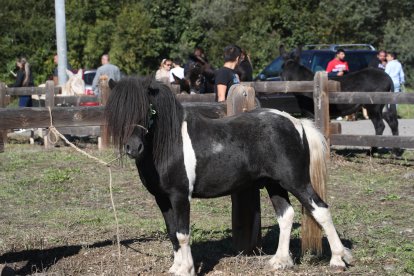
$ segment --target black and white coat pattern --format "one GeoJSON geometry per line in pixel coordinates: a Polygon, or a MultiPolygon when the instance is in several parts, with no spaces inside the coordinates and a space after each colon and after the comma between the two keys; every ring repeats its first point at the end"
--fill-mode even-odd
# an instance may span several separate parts
{"type": "Polygon", "coordinates": [[[323,137],[310,122],[296,119],[285,113],[270,109],[261,109],[235,116],[218,119],[211,119],[192,109],[184,109],[167,87],[148,78],[140,79],[129,77],[116,84],[111,82],[112,92],[105,110],[107,123],[115,144],[135,160],[143,184],[154,197],[163,215],[174,252],[174,262],[169,271],[176,275],[195,275],[195,270],[190,248],[190,206],[191,198],[208,198],[224,196],[251,185],[258,185],[267,189],[276,213],[280,229],[279,245],[276,253],[270,260],[271,269],[282,269],[294,266],[289,253],[289,244],[294,212],[289,200],[288,192],[294,195],[313,216],[325,231],[332,250],[331,266],[345,267],[351,260],[351,252],[342,245],[333,225],[328,206],[321,199],[311,185],[311,173],[326,174],[324,155],[326,144],[323,137]]]}

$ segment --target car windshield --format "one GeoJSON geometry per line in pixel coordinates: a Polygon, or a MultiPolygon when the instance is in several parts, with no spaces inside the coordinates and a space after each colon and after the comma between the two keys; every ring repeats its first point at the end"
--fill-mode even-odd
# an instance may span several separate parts
{"type": "MultiPolygon", "coordinates": [[[[317,51],[313,52],[302,52],[301,57],[301,64],[307,67],[314,72],[326,70],[327,64],[331,60],[335,57],[335,52],[331,51],[317,51]]],[[[360,52],[346,52],[345,60],[348,62],[349,68],[351,72],[357,71],[367,67],[372,58],[376,55],[376,51],[362,51],[360,52]]],[[[278,57],[263,70],[261,74],[263,74],[267,80],[269,78],[279,77],[282,70],[283,61],[282,57],[278,57]]]]}
{"type": "MultiPolygon", "coordinates": [[[[283,60],[281,57],[279,57],[275,60],[263,70],[262,74],[264,74],[267,78],[272,77],[279,77],[282,70],[283,60]]],[[[300,59],[301,64],[309,68],[310,66],[312,54],[308,53],[302,53],[300,59]]]]}
{"type": "MultiPolygon", "coordinates": [[[[345,59],[348,63],[350,72],[357,71],[367,67],[371,59],[375,56],[376,52],[350,52],[346,54],[345,59]]],[[[310,69],[314,72],[321,71],[325,70],[329,61],[335,57],[335,52],[329,52],[325,53],[321,52],[314,55],[311,65],[310,69]]]]}

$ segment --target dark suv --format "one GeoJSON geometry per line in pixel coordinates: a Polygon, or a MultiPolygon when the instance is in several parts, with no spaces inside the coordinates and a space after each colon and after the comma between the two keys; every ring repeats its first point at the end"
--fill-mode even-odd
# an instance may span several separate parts
{"type": "MultiPolygon", "coordinates": [[[[350,71],[351,72],[357,71],[366,68],[377,52],[373,46],[368,44],[333,44],[329,45],[325,44],[317,44],[315,45],[305,45],[301,53],[301,63],[315,73],[315,72],[325,70],[329,61],[335,57],[336,50],[340,49],[340,48],[345,50],[345,59],[348,63],[350,71]]],[[[263,93],[258,93],[259,100],[262,107],[276,108],[291,113],[300,113],[300,109],[293,94],[278,93],[278,94],[267,95],[263,93]]],[[[255,79],[257,81],[280,81],[280,74],[282,70],[283,59],[280,55],[270,63],[255,79]]]]}

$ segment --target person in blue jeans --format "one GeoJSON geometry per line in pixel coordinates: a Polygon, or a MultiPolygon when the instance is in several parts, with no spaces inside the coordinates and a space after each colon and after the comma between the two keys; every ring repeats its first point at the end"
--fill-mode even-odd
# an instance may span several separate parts
{"type": "MultiPolygon", "coordinates": [[[[397,59],[397,54],[394,52],[388,52],[386,57],[387,61],[386,68],[385,66],[385,71],[391,78],[393,82],[394,88],[394,92],[402,92],[401,87],[405,82],[405,77],[403,69],[401,64],[397,59]]],[[[399,105],[393,104],[389,104],[391,105],[387,105],[388,109],[392,111],[393,112],[397,113],[397,106],[399,105]]]]}
{"type": "Polygon", "coordinates": [[[393,82],[394,86],[394,92],[401,92],[401,87],[404,83],[405,81],[405,77],[403,69],[401,63],[397,60],[397,56],[395,52],[389,52],[386,57],[387,59],[387,63],[385,68],[385,72],[390,76],[393,82]]]}
{"type": "Polygon", "coordinates": [[[232,85],[240,83],[239,77],[234,69],[238,63],[241,53],[241,48],[235,45],[228,45],[224,50],[224,65],[219,69],[215,72],[215,80],[214,91],[216,95],[216,100],[219,102],[223,102],[226,100],[227,96],[229,90],[232,85]]]}
{"type": "MultiPolygon", "coordinates": [[[[33,77],[31,72],[29,63],[27,62],[26,58],[22,57],[16,61],[16,66],[18,69],[15,81],[10,87],[29,87],[34,86],[33,77]]],[[[19,107],[31,107],[32,105],[32,99],[30,95],[28,96],[19,96],[19,107]]]]}

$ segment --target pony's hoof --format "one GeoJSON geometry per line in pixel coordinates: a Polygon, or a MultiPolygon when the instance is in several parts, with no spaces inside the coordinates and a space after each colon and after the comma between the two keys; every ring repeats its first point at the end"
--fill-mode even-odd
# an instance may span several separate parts
{"type": "Polygon", "coordinates": [[[176,276],[195,276],[195,272],[194,267],[192,267],[189,269],[186,267],[180,266],[173,274],[176,276]]]}
{"type": "Polygon", "coordinates": [[[178,265],[174,263],[169,269],[168,271],[170,274],[174,274],[175,275],[179,268],[179,265],[178,265]]]}
{"type": "Polygon", "coordinates": [[[280,257],[275,255],[269,260],[269,264],[271,268],[272,271],[288,269],[293,267],[294,265],[292,258],[289,256],[284,257],[280,257]]]}
{"type": "Polygon", "coordinates": [[[329,271],[334,274],[339,273],[341,273],[345,271],[346,269],[345,267],[337,266],[330,266],[329,271]]]}
{"type": "Polygon", "coordinates": [[[351,263],[352,265],[353,259],[353,258],[351,250],[345,247],[344,250],[344,256],[342,258],[346,264],[350,265],[351,263]]]}
{"type": "Polygon", "coordinates": [[[340,269],[344,270],[346,268],[346,264],[345,263],[342,259],[342,256],[338,254],[339,255],[333,255],[330,261],[330,267],[335,270],[339,270],[340,269]]]}

